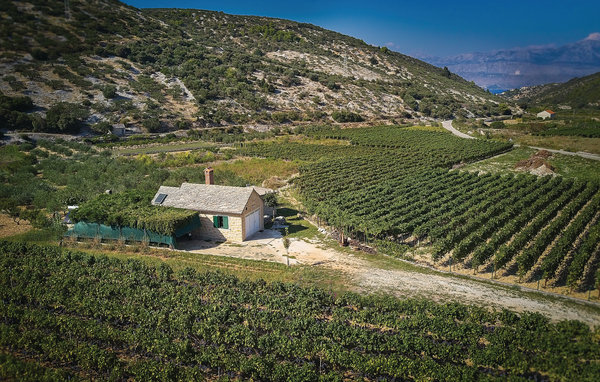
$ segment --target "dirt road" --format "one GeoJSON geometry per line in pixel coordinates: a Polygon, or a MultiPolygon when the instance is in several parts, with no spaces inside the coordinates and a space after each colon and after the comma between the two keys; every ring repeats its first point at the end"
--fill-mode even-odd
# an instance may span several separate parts
{"type": "MultiPolygon", "coordinates": [[[[413,267],[392,259],[385,261],[375,261],[382,256],[377,254],[374,258],[363,254],[337,250],[332,244],[330,239],[309,241],[293,239],[289,249],[290,265],[300,264],[331,269],[344,275],[349,286],[354,290],[371,293],[387,293],[402,297],[425,297],[440,302],[454,301],[467,304],[474,304],[499,309],[506,308],[520,312],[529,311],[542,313],[555,321],[567,319],[579,320],[593,326],[600,326],[600,315],[597,309],[591,309],[583,303],[572,302],[560,297],[553,297],[533,291],[524,292],[512,287],[492,284],[482,281],[459,277],[430,270],[413,267]]],[[[287,263],[286,253],[279,231],[266,230],[241,244],[220,244],[201,241],[186,242],[183,249],[199,253],[287,263]]]]}
{"type": "Polygon", "coordinates": [[[475,139],[475,138],[467,134],[461,132],[455,129],[452,125],[452,120],[442,121],[442,126],[453,134],[460,137],[468,139],[475,139]]]}
{"type": "MultiPolygon", "coordinates": [[[[545,150],[554,153],[573,156],[577,156],[588,159],[596,160],[600,161],[600,155],[580,151],[578,152],[573,152],[561,150],[551,149],[539,147],[531,146],[526,146],[533,149],[538,150],[545,150]]],[[[452,125],[452,120],[442,121],[442,126],[453,134],[460,137],[470,139],[476,139],[471,136],[461,132],[455,129],[452,125]]],[[[515,144],[514,146],[519,148],[520,144],[515,144]]]]}
{"type": "MultiPolygon", "coordinates": [[[[584,152],[581,151],[577,152],[573,152],[561,150],[551,149],[539,147],[531,146],[525,146],[536,150],[543,150],[555,153],[572,156],[577,156],[588,159],[600,161],[600,155],[584,152]]],[[[517,144],[513,145],[516,147],[520,147],[522,145],[517,144]]]]}

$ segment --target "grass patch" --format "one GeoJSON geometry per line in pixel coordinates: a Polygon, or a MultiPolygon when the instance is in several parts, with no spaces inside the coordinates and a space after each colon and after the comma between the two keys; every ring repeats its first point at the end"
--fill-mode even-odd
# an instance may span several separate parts
{"type": "Polygon", "coordinates": [[[588,180],[600,181],[600,161],[573,156],[558,154],[554,154],[549,160],[550,164],[555,167],[555,172],[565,177],[576,178],[588,180]]]}
{"type": "MultiPolygon", "coordinates": [[[[307,220],[299,216],[299,211],[286,202],[285,204],[277,208],[277,215],[285,217],[288,228],[288,238],[305,239],[311,239],[317,237],[321,238],[321,235],[316,227],[307,220]]],[[[281,229],[282,236],[285,233],[285,229],[281,229]]]]}
{"type": "Polygon", "coordinates": [[[411,126],[404,128],[407,130],[427,131],[437,132],[441,132],[451,134],[449,131],[440,126],[424,126],[414,125],[416,126],[411,126]]]}
{"type": "Polygon", "coordinates": [[[583,151],[589,153],[600,154],[600,138],[590,138],[570,136],[541,136],[523,135],[517,138],[518,143],[531,146],[543,147],[553,149],[560,149],[573,152],[583,151]]]}
{"type": "Polygon", "coordinates": [[[215,170],[215,174],[218,172],[230,172],[246,180],[250,183],[256,185],[260,185],[266,180],[275,176],[281,178],[288,178],[293,174],[298,172],[299,161],[289,161],[278,159],[270,159],[252,158],[250,159],[241,159],[233,161],[217,163],[212,166],[215,170]]]}
{"type": "Polygon", "coordinates": [[[536,152],[536,150],[522,147],[519,147],[500,155],[466,165],[460,168],[466,171],[477,172],[481,171],[486,172],[515,172],[514,167],[517,162],[521,160],[526,159],[536,152]]]}
{"type": "MultiPolygon", "coordinates": [[[[553,153],[552,157],[548,161],[555,169],[555,173],[567,178],[575,178],[589,180],[600,181],[600,161],[574,156],[553,153]]],[[[476,172],[482,171],[485,172],[497,172],[514,173],[521,172],[514,169],[515,164],[519,161],[528,158],[532,155],[537,152],[537,150],[525,147],[518,147],[504,154],[466,165],[460,170],[476,172]]]]}
{"type": "Polygon", "coordinates": [[[54,229],[50,228],[44,229],[31,229],[25,232],[19,233],[11,236],[3,237],[2,240],[13,241],[34,242],[40,244],[56,244],[62,235],[62,232],[59,232],[54,229]]]}

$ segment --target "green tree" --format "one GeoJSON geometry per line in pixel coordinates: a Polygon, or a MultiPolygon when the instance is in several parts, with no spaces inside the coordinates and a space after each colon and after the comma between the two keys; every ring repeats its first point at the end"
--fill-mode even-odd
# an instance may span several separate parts
{"type": "Polygon", "coordinates": [[[83,107],[76,104],[64,102],[59,102],[51,107],[47,112],[46,117],[47,126],[49,131],[65,133],[73,133],[78,132],[84,119],[87,115],[87,110],[83,107]]]}
{"type": "Polygon", "coordinates": [[[11,217],[16,224],[19,225],[21,221],[25,220],[21,214],[21,210],[17,204],[17,201],[11,198],[4,198],[0,200],[0,212],[1,212],[11,217]]]}
{"type": "Polygon", "coordinates": [[[266,206],[268,207],[272,207],[273,209],[273,218],[275,218],[276,214],[276,209],[278,205],[278,200],[277,196],[273,191],[272,193],[268,193],[264,195],[263,200],[266,206]]]}
{"type": "Polygon", "coordinates": [[[287,266],[289,266],[289,248],[291,243],[289,238],[288,236],[289,232],[287,227],[286,227],[284,232],[283,241],[283,245],[286,251],[286,254],[287,266]]]}
{"type": "Polygon", "coordinates": [[[448,78],[450,78],[452,73],[450,71],[446,66],[444,66],[443,71],[443,75],[448,78]]]}
{"type": "Polygon", "coordinates": [[[161,126],[160,120],[156,117],[155,117],[144,120],[141,124],[146,128],[148,132],[152,133],[157,132],[160,130],[161,126]]]}
{"type": "Polygon", "coordinates": [[[117,95],[117,90],[116,86],[112,85],[107,85],[102,88],[102,92],[103,96],[107,99],[111,99],[116,97],[117,95]]]}

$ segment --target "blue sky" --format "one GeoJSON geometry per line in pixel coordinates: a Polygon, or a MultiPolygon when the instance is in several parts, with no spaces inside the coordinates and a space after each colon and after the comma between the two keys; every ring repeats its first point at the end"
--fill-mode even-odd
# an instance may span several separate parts
{"type": "Polygon", "coordinates": [[[211,1],[193,0],[124,0],[128,4],[141,8],[188,8],[216,10],[234,14],[269,16],[310,23],[356,37],[374,45],[386,46],[406,54],[418,56],[441,56],[478,51],[487,51],[534,45],[563,44],[578,41],[595,32],[600,32],[600,1],[509,0],[483,1],[468,0],[442,1],[421,0],[405,1],[356,0],[336,1],[317,1],[229,0],[211,1]]]}

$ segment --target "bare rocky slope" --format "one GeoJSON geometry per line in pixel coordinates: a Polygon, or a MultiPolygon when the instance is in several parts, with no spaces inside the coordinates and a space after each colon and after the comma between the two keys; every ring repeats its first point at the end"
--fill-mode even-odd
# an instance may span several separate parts
{"type": "Polygon", "coordinates": [[[29,96],[34,107],[22,112],[37,116],[32,123],[16,124],[17,114],[3,120],[5,128],[48,130],[59,129],[53,121],[44,122],[47,111],[60,102],[72,104],[83,123],[93,125],[99,122],[143,126],[147,131],[234,124],[268,124],[295,121],[344,121],[419,118],[450,118],[454,116],[486,116],[500,113],[506,109],[501,100],[455,74],[385,48],[370,46],[360,40],[312,25],[285,20],[251,16],[238,16],[198,10],[152,9],[139,10],[114,0],[80,1],[54,1],[31,0],[5,2],[0,8],[0,89],[5,96],[29,96]]]}

